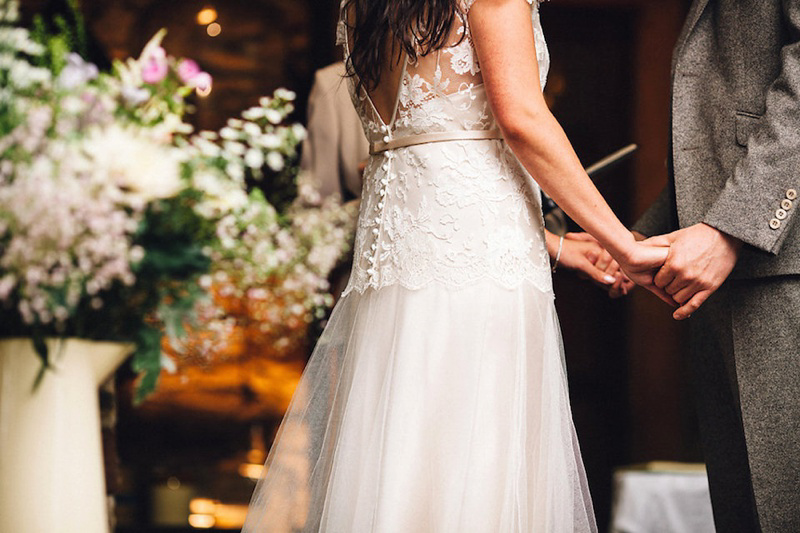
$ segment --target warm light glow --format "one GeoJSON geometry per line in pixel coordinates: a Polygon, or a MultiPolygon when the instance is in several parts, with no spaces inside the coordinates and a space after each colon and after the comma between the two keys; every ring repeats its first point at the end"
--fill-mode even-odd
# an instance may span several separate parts
{"type": "Polygon", "coordinates": [[[248,505],[224,504],[220,504],[215,515],[215,526],[220,529],[230,529],[241,530],[244,524],[247,515],[248,505]]]}
{"type": "Polygon", "coordinates": [[[200,514],[213,515],[216,511],[218,502],[207,498],[195,498],[190,501],[189,508],[192,514],[200,514]]]}
{"type": "Polygon", "coordinates": [[[259,464],[263,464],[266,458],[263,451],[259,449],[253,449],[247,451],[247,461],[250,463],[259,464]]]}
{"type": "Polygon", "coordinates": [[[259,480],[264,468],[262,464],[246,463],[241,463],[238,470],[241,476],[246,477],[253,480],[259,480]]]}
{"type": "Polygon", "coordinates": [[[199,529],[206,529],[214,527],[225,529],[241,529],[247,516],[248,504],[224,504],[219,501],[206,498],[195,498],[190,503],[190,509],[192,513],[188,519],[190,526],[199,529]]]}
{"type": "Polygon", "coordinates": [[[217,20],[218,14],[216,10],[212,7],[208,6],[203,8],[197,13],[196,20],[199,25],[209,25],[217,20]]]}
{"type": "Polygon", "coordinates": [[[215,517],[210,515],[196,514],[191,514],[188,519],[189,525],[194,528],[201,529],[208,529],[212,528],[216,525],[216,521],[215,517]]]}
{"type": "Polygon", "coordinates": [[[214,37],[218,36],[221,32],[221,24],[215,22],[210,24],[207,27],[207,33],[210,37],[214,37]]]}
{"type": "Polygon", "coordinates": [[[201,97],[206,97],[210,95],[212,91],[212,86],[207,86],[209,87],[199,88],[201,87],[196,88],[196,93],[201,97]]]}

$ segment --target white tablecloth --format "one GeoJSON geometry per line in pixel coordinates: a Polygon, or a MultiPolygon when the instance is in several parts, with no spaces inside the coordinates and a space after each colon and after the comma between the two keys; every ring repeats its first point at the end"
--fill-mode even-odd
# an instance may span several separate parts
{"type": "Polygon", "coordinates": [[[701,465],[688,465],[669,463],[651,463],[646,465],[616,470],[614,477],[614,502],[612,510],[611,533],[715,533],[707,476],[701,465]]]}

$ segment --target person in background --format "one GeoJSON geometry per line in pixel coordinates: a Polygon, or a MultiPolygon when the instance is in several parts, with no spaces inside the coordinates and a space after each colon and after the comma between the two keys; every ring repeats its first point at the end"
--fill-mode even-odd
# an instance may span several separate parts
{"type": "Polygon", "coordinates": [[[345,79],[345,66],[341,61],[320,69],[316,72],[308,103],[307,137],[303,144],[300,166],[302,172],[309,172],[313,177],[323,198],[338,193],[344,202],[361,197],[363,165],[369,155],[369,146],[359,118],[352,104],[345,79]]]}

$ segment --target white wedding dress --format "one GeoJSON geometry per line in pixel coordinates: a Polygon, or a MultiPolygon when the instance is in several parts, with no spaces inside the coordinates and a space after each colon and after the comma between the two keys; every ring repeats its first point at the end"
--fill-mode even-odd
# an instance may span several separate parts
{"type": "MultiPolygon", "coordinates": [[[[572,419],[548,259],[545,247],[539,188],[496,132],[469,29],[459,21],[453,33],[453,45],[406,65],[393,116],[384,122],[365,93],[353,97],[374,152],[366,167],[351,279],[316,347],[267,460],[266,474],[256,488],[243,532],[253,533],[291,531],[354,533],[437,533],[576,532],[597,531],[572,419]]],[[[543,87],[549,62],[535,1],[531,7],[543,87]]],[[[340,22],[339,38],[348,53],[346,27],[340,22]]]]}

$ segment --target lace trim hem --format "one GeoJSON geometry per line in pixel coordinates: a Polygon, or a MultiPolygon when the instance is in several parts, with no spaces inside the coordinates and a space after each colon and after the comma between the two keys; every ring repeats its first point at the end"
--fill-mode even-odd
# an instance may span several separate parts
{"type": "Polygon", "coordinates": [[[366,280],[354,281],[352,275],[349,283],[341,294],[341,299],[353,292],[363,294],[369,289],[378,290],[392,286],[398,285],[408,290],[417,291],[433,285],[441,285],[453,290],[457,290],[478,284],[479,282],[487,280],[497,284],[500,288],[508,290],[515,290],[527,284],[533,285],[538,290],[554,298],[552,279],[549,269],[541,271],[537,270],[534,275],[521,277],[512,281],[501,277],[485,274],[456,282],[435,277],[432,277],[416,283],[409,280],[397,279],[389,281],[378,282],[366,280]]]}

